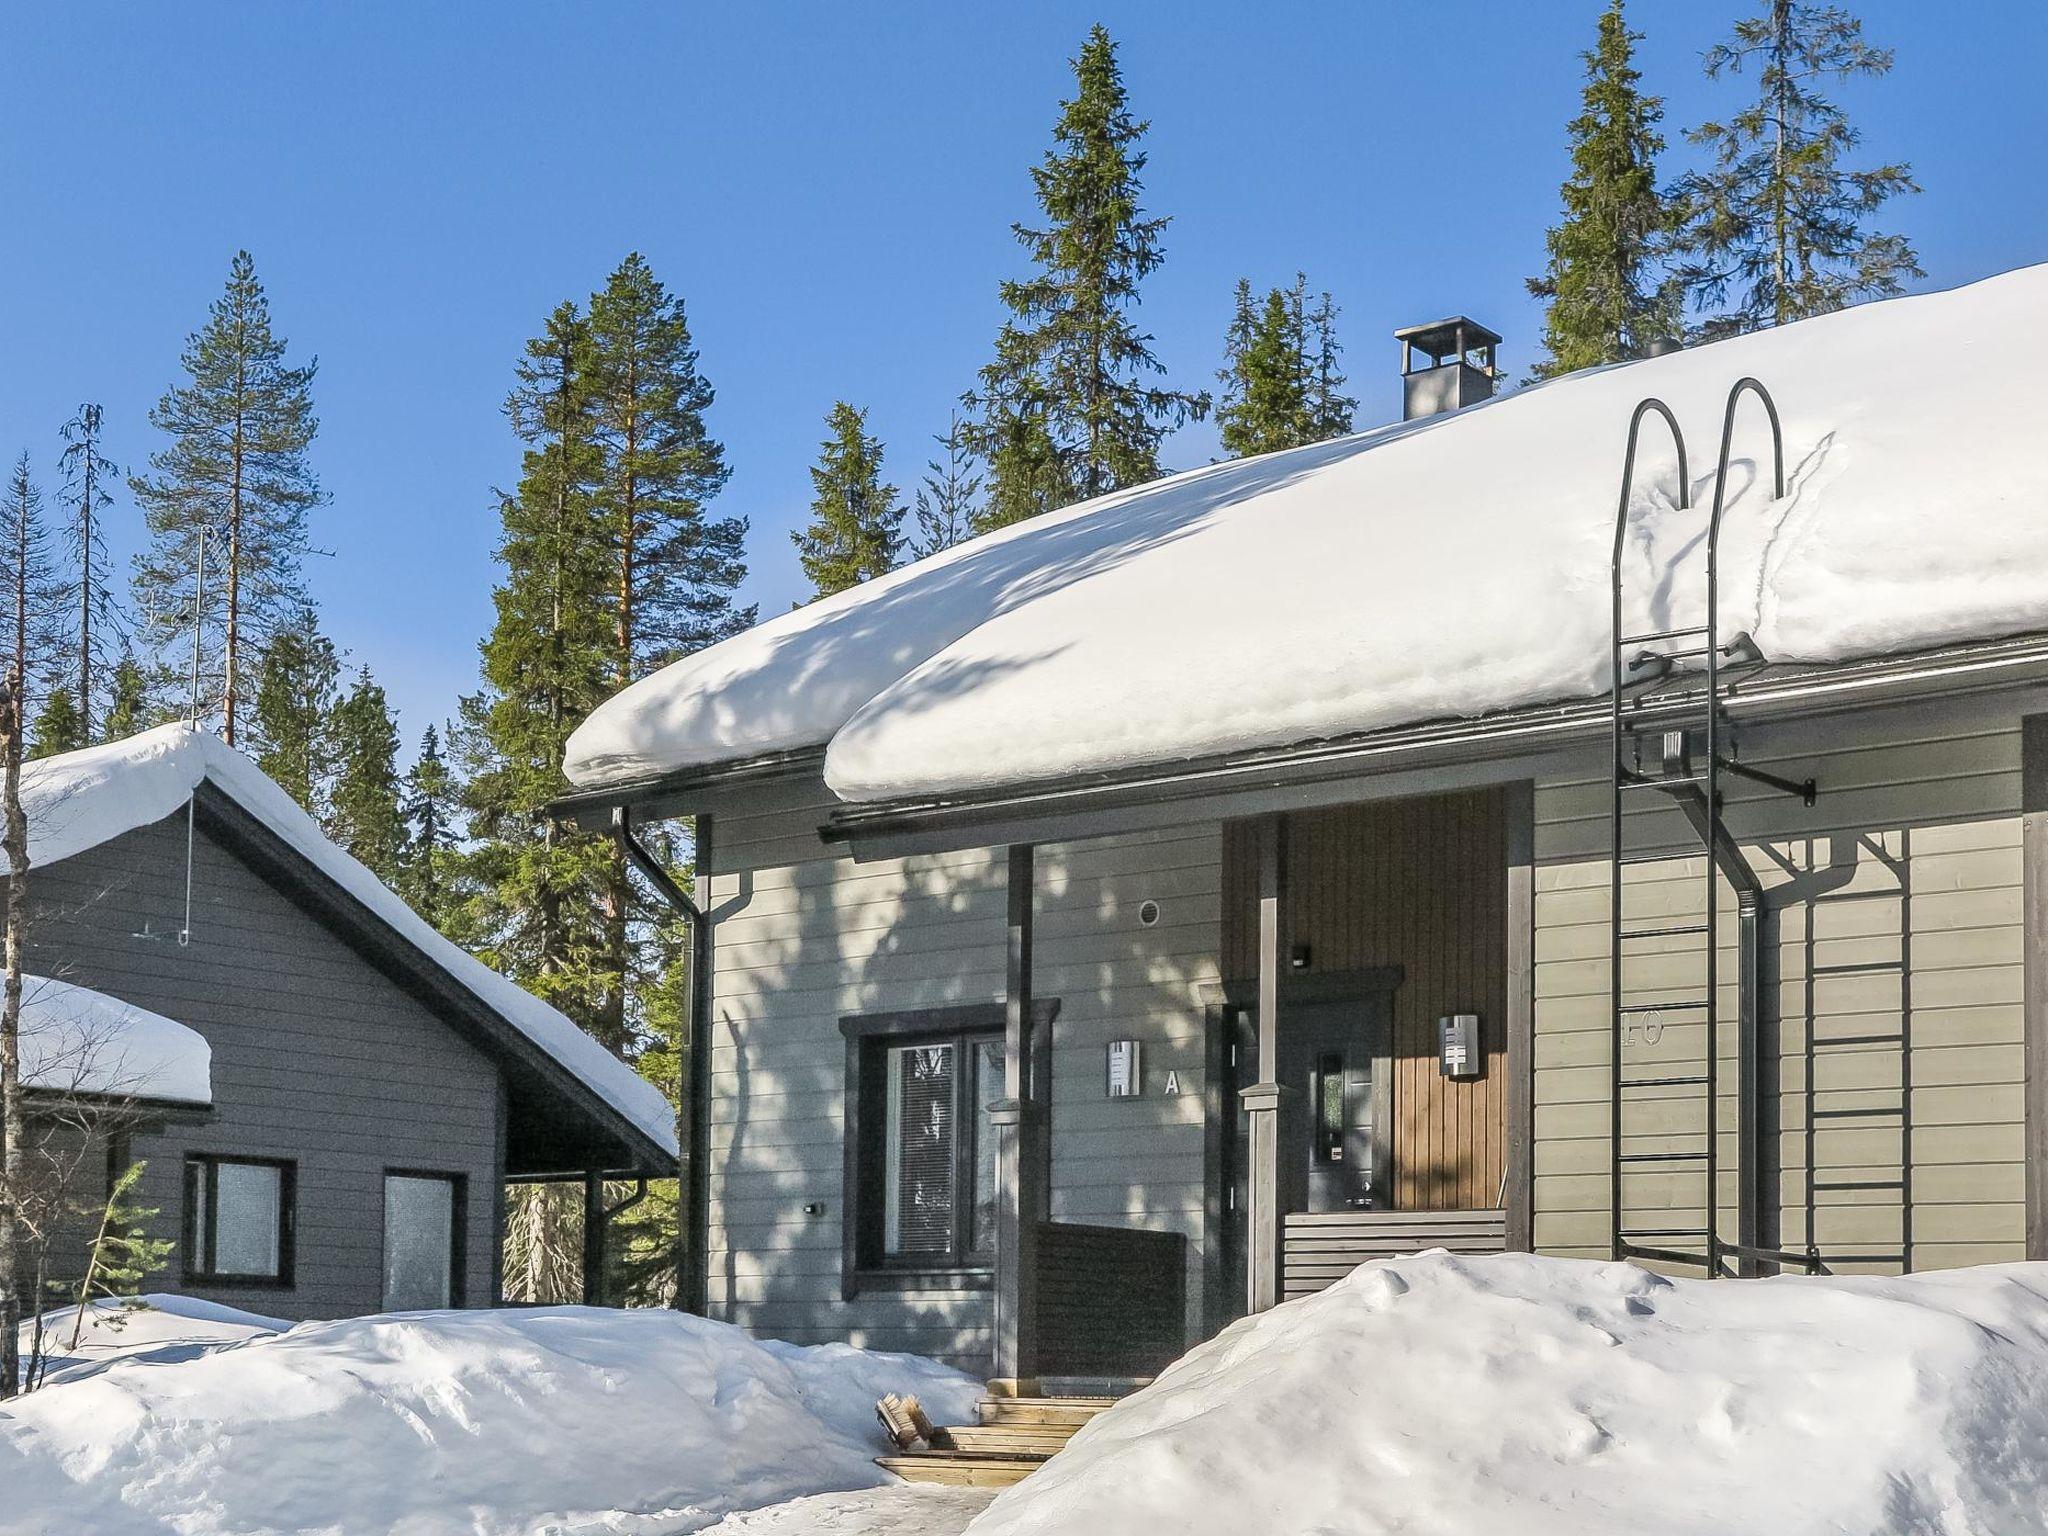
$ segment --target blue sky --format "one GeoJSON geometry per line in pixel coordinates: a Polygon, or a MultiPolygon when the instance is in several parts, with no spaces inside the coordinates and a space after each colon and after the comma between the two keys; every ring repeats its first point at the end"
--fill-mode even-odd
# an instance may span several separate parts
{"type": "MultiPolygon", "coordinates": [[[[476,684],[476,643],[490,622],[495,487],[515,478],[518,454],[499,411],[520,346],[556,301],[586,295],[633,248],[687,301],[734,473],[720,508],[752,519],[750,595],[772,614],[804,591],[787,530],[803,521],[822,417],[837,397],[865,406],[906,491],[998,328],[997,280],[1021,270],[1009,223],[1032,214],[1027,169],[1044,147],[1075,45],[1096,18],[1118,37],[1136,110],[1153,121],[1147,202],[1174,220],[1140,312],[1177,384],[1208,386],[1235,277],[1279,283],[1299,267],[1336,295],[1363,425],[1397,410],[1393,326],[1463,309],[1505,333],[1507,365],[1525,369],[1539,322],[1520,280],[1539,268],[1597,0],[1477,3],[900,5],[21,4],[0,20],[0,450],[34,452],[53,491],[58,424],[81,399],[104,403],[112,452],[136,465],[158,444],[144,420],[240,245],[251,249],[295,356],[319,355],[317,467],[334,501],[317,515],[313,579],[329,632],[389,687],[409,741],[476,684]]],[[[1855,7],[1899,59],[1889,80],[1844,88],[1873,158],[1910,158],[1926,190],[1888,216],[1916,241],[1933,287],[2048,258],[2048,204],[2037,188],[2048,139],[2048,8],[2033,0],[1984,0],[1965,8],[1873,0],[1855,7]]],[[[1741,88],[1704,82],[1698,56],[1752,0],[1635,0],[1648,84],[1668,97],[1670,133],[1732,107],[1741,88]]],[[[1168,443],[1176,468],[1214,455],[1213,431],[1197,426],[1168,443]]]]}

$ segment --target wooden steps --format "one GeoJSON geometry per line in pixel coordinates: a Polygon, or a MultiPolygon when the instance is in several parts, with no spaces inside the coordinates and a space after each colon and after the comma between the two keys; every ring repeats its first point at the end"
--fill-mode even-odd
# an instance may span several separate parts
{"type": "Polygon", "coordinates": [[[876,1459],[878,1465],[911,1483],[954,1487],[1001,1488],[1018,1482],[1057,1453],[1081,1427],[1118,1400],[1113,1396],[1042,1397],[1001,1390],[1018,1384],[1002,1383],[977,1405],[977,1424],[934,1427],[924,1444],[876,1459]]]}

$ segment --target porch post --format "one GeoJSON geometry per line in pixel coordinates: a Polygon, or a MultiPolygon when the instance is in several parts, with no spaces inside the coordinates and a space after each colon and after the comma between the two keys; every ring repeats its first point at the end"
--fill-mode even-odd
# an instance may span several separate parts
{"type": "Polygon", "coordinates": [[[1249,1178],[1247,1303],[1251,1313],[1266,1311],[1282,1300],[1282,1223],[1281,1115],[1288,1091],[1279,1081],[1279,984],[1282,965],[1282,907],[1285,895],[1286,868],[1283,819],[1277,815],[1264,818],[1258,826],[1258,1080],[1240,1091],[1249,1133],[1249,1178]]]}
{"type": "Polygon", "coordinates": [[[2023,969],[2025,1254],[2030,1261],[2048,1260],[2048,714],[2033,714],[2022,718],[2023,969]]]}
{"type": "Polygon", "coordinates": [[[584,1227],[582,1250],[582,1304],[588,1306],[603,1305],[603,1278],[606,1214],[603,1193],[603,1176],[598,1169],[585,1170],[583,1181],[584,1227]]]}
{"type": "Polygon", "coordinates": [[[998,1210],[995,1306],[994,1371],[997,1379],[1030,1380],[1038,1371],[1036,1252],[1038,1232],[1046,1211],[1044,1084],[1032,1080],[1034,848],[1029,844],[1015,844],[1008,849],[1007,952],[1003,1098],[990,1107],[989,1120],[996,1130],[998,1210]]]}

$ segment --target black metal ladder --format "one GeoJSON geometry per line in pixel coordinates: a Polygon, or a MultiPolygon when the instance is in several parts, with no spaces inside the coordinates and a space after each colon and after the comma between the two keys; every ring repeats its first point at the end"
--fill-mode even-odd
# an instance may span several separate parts
{"type": "Polygon", "coordinates": [[[1723,822],[1722,777],[1739,776],[1812,803],[1816,789],[1740,764],[1724,709],[1728,680],[1762,660],[1747,634],[1723,642],[1718,594],[1719,542],[1737,407],[1751,393],[1765,409],[1772,433],[1775,497],[1785,494],[1783,441],[1775,403],[1757,379],[1744,377],[1727,396],[1704,558],[1704,623],[1625,629],[1624,590],[1637,454],[1643,421],[1654,414],[1670,431],[1677,455],[1677,512],[1692,507],[1687,448],[1674,412],[1654,396],[1640,401],[1630,419],[1613,544],[1609,934],[1610,1024],[1610,1244],[1613,1256],[1698,1268],[1711,1276],[1783,1266],[1814,1267],[1807,1254],[1779,1251],[1762,1242],[1767,1202],[1756,1128],[1761,1122],[1761,885],[1723,822]],[[1724,879],[1733,889],[1740,919],[1737,1144],[1750,1150],[1738,1164],[1737,1234],[1722,1233],[1720,887],[1724,879]],[[1636,913],[1627,868],[1697,856],[1705,873],[1698,911],[1636,913]],[[1653,964],[1681,968],[1688,957],[1695,966],[1674,984],[1649,985],[1642,974],[1653,964]],[[1668,1191],[1673,1178],[1696,1189],[1696,1200],[1673,1198],[1668,1191]],[[1664,1179],[1665,1197],[1637,1197],[1647,1180],[1664,1179]],[[1678,824],[1645,812],[1661,803],[1678,812],[1678,824]],[[1630,831],[1655,826],[1655,834],[1631,848],[1630,831]],[[1683,1053],[1659,1052],[1669,1034],[1683,1053]]]}

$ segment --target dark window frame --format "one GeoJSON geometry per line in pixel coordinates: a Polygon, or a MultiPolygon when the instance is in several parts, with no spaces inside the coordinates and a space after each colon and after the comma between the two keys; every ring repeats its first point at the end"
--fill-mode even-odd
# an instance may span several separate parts
{"type": "Polygon", "coordinates": [[[187,1151],[181,1163],[181,1266],[183,1283],[191,1285],[279,1290],[290,1290],[296,1287],[296,1221],[297,1165],[295,1160],[257,1155],[187,1151]],[[215,1268],[219,1223],[219,1169],[223,1166],[249,1166],[275,1169],[279,1174],[278,1213],[278,1272],[274,1275],[223,1272],[215,1268]],[[196,1164],[204,1169],[203,1196],[206,1203],[205,1254],[198,1253],[199,1239],[191,1169],[196,1164]]]}
{"type": "Polygon", "coordinates": [[[380,1305],[383,1272],[388,1259],[389,1181],[394,1178],[445,1181],[452,1186],[449,1309],[468,1307],[466,1283],[467,1255],[468,1174],[456,1170],[394,1166],[383,1168],[380,1180],[380,1305]]]}
{"type": "MultiPolygon", "coordinates": [[[[985,1003],[842,1016],[839,1024],[846,1044],[842,1206],[842,1297],[849,1300],[866,1290],[975,1290],[993,1286],[995,1255],[963,1252],[971,1228],[975,1144],[982,1115],[978,1105],[956,1116],[955,1162],[955,1252],[940,1259],[925,1255],[889,1257],[882,1252],[885,1205],[887,1053],[892,1046],[951,1043],[960,1051],[1004,1035],[1005,1004],[985,1003]]],[[[1035,1083],[1049,1083],[1051,1026],[1058,1012],[1058,999],[1040,999],[1035,1002],[1030,1070],[1035,1083]]],[[[969,1097],[974,1073],[956,1069],[956,1106],[969,1097]]]]}

